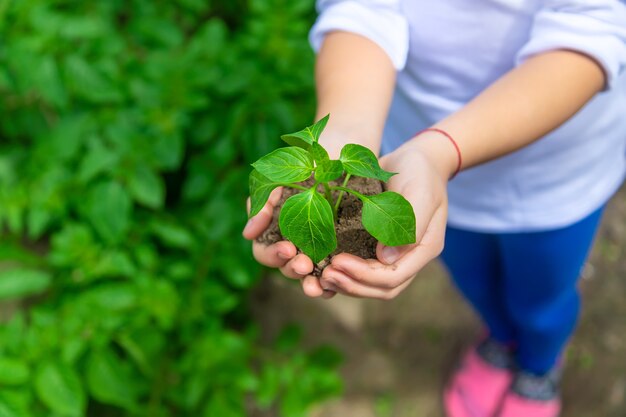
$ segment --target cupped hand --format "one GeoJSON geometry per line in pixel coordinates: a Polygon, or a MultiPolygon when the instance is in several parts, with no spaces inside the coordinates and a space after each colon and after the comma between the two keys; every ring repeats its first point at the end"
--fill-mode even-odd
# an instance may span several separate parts
{"type": "MultiPolygon", "coordinates": [[[[304,293],[308,296],[330,298],[337,293],[355,297],[373,298],[386,300],[394,298],[407,287],[418,272],[430,261],[438,256],[443,249],[447,215],[447,182],[450,174],[456,170],[457,156],[453,149],[439,137],[427,137],[434,135],[424,134],[417,140],[409,142],[380,160],[381,167],[385,170],[398,173],[387,184],[388,190],[400,193],[412,204],[416,217],[416,244],[397,247],[386,247],[379,243],[376,251],[377,259],[364,259],[345,253],[334,256],[319,279],[311,274],[314,266],[310,258],[298,252],[292,242],[282,241],[269,246],[253,241],[253,254],[257,261],[266,266],[278,268],[287,277],[301,280],[304,293]]],[[[274,208],[280,199],[282,190],[278,187],[271,195],[265,207],[247,223],[243,233],[245,238],[253,240],[260,236],[271,222],[274,208]]]]}
{"type": "Polygon", "coordinates": [[[416,217],[416,244],[398,247],[387,247],[378,242],[376,253],[377,259],[364,259],[345,253],[334,256],[330,265],[325,268],[319,281],[322,288],[331,288],[345,295],[388,300],[394,298],[408,286],[418,272],[430,261],[438,256],[443,249],[447,214],[447,195],[446,188],[449,171],[444,164],[437,164],[433,157],[416,147],[404,146],[379,160],[384,170],[398,173],[388,183],[388,190],[402,194],[412,204],[416,217]]]}
{"type": "MultiPolygon", "coordinates": [[[[259,243],[255,239],[261,235],[269,225],[272,219],[274,208],[279,201],[282,193],[282,188],[279,187],[273,191],[263,209],[255,216],[250,219],[243,231],[243,235],[246,239],[253,240],[253,255],[258,262],[266,266],[279,269],[285,277],[301,280],[303,290],[305,294],[311,297],[319,297],[330,298],[336,294],[336,288],[329,284],[323,289],[320,280],[311,274],[314,267],[312,260],[302,253],[298,254],[296,247],[290,241],[282,241],[269,245],[259,243]]],[[[248,199],[248,212],[250,209],[250,204],[248,199]]]]}

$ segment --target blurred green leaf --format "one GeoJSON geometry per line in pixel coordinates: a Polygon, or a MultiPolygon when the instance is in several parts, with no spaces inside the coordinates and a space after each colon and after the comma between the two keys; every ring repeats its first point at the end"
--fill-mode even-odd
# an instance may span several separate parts
{"type": "Polygon", "coordinates": [[[54,106],[61,107],[66,105],[68,100],[68,96],[64,88],[62,83],[59,69],[57,63],[52,57],[46,56],[42,60],[37,72],[33,73],[36,76],[34,85],[40,92],[44,99],[54,106]]]}
{"type": "Polygon", "coordinates": [[[120,416],[245,416],[250,409],[259,409],[256,392],[264,389],[260,369],[273,369],[277,377],[267,406],[277,410],[300,374],[304,381],[292,391],[294,405],[304,408],[332,394],[332,370],[309,361],[310,355],[286,338],[292,353],[275,352],[269,355],[249,310],[249,292],[262,271],[240,233],[245,221],[246,185],[250,161],[279,147],[281,134],[305,125],[314,113],[313,58],[306,36],[314,18],[313,0],[208,2],[202,0],[99,2],[24,0],[0,3],[0,243],[1,271],[18,269],[35,273],[25,280],[0,280],[0,288],[13,298],[27,297],[27,308],[10,309],[0,322],[0,417],[64,417],[89,414],[120,416]]]}
{"type": "Polygon", "coordinates": [[[157,166],[166,170],[172,170],[178,167],[182,161],[185,145],[182,137],[178,135],[169,134],[164,134],[156,138],[152,146],[152,155],[157,166]]]}
{"type": "Polygon", "coordinates": [[[154,316],[162,328],[169,328],[173,325],[175,317],[178,311],[180,300],[178,294],[173,286],[168,281],[155,281],[149,282],[149,286],[142,288],[143,304],[146,310],[154,316]]]}
{"type": "Polygon", "coordinates": [[[181,225],[170,222],[160,220],[152,223],[151,228],[153,232],[159,239],[162,242],[166,245],[173,248],[188,249],[195,243],[193,235],[181,225]]]}
{"type": "Polygon", "coordinates": [[[30,375],[30,371],[27,363],[18,359],[14,359],[0,356],[0,385],[20,385],[26,383],[29,379],[30,375]]]}
{"type": "Polygon", "coordinates": [[[158,361],[160,353],[166,345],[165,336],[154,326],[135,330],[131,332],[126,332],[118,336],[117,341],[142,372],[146,375],[150,376],[154,375],[157,371],[153,365],[158,361]]]}
{"type": "Polygon", "coordinates": [[[33,207],[28,211],[27,218],[27,222],[28,234],[31,239],[35,239],[41,236],[49,224],[52,218],[52,214],[50,210],[46,210],[41,207],[33,207]]]}
{"type": "Polygon", "coordinates": [[[78,179],[82,182],[88,182],[101,173],[111,172],[117,163],[119,158],[118,154],[112,151],[103,145],[100,139],[94,139],[90,144],[87,152],[81,162],[78,172],[78,179]]]}
{"type": "Polygon", "coordinates": [[[73,113],[65,115],[48,130],[43,133],[45,139],[42,143],[40,147],[35,149],[36,153],[41,153],[40,158],[48,163],[53,161],[68,160],[76,156],[79,152],[85,137],[90,127],[91,121],[88,116],[78,113],[73,113]]]}
{"type": "Polygon", "coordinates": [[[130,218],[132,211],[132,203],[130,197],[127,192],[119,183],[112,181],[103,182],[93,187],[87,197],[83,207],[83,211],[96,231],[108,242],[113,244],[118,243],[125,237],[130,225],[130,218]]]}
{"type": "Polygon", "coordinates": [[[215,416],[226,417],[246,417],[246,413],[244,408],[242,399],[236,397],[237,393],[236,391],[228,390],[222,390],[222,391],[214,393],[208,400],[203,412],[203,417],[211,417],[215,416]]]}
{"type": "Polygon", "coordinates": [[[300,340],[302,336],[302,332],[301,328],[294,324],[290,324],[283,329],[279,335],[275,342],[276,349],[283,352],[287,352],[290,350],[295,348],[297,344],[300,340]]]}
{"type": "Polygon", "coordinates": [[[55,413],[65,416],[72,417],[79,417],[84,416],[86,401],[85,393],[79,377],[74,369],[62,363],[51,360],[45,360],[39,367],[35,375],[35,390],[41,401],[55,413]]]}
{"type": "Polygon", "coordinates": [[[116,102],[122,99],[122,96],[112,83],[98,71],[94,65],[78,55],[70,55],[65,60],[64,66],[65,68],[65,79],[68,85],[71,86],[75,93],[83,98],[97,103],[116,102]]]}
{"type": "Polygon", "coordinates": [[[0,392],[0,417],[30,417],[28,413],[12,398],[8,396],[6,392],[0,392]]]}
{"type": "Polygon", "coordinates": [[[280,373],[278,368],[273,366],[267,366],[262,369],[260,376],[260,383],[259,388],[256,394],[260,406],[267,408],[276,401],[280,388],[281,388],[280,373]]]}
{"type": "Polygon", "coordinates": [[[90,303],[98,311],[110,311],[127,310],[137,305],[138,295],[136,289],[131,283],[125,282],[109,282],[84,291],[81,295],[82,298],[90,303]]]}
{"type": "Polygon", "coordinates": [[[313,350],[310,354],[309,361],[317,367],[332,368],[339,366],[343,360],[342,355],[336,350],[338,349],[328,346],[322,346],[313,350]]]}
{"type": "Polygon", "coordinates": [[[52,281],[52,276],[48,273],[43,271],[21,268],[11,268],[13,269],[0,270],[0,300],[5,299],[19,298],[40,293],[46,290],[50,285],[52,281]]]}
{"type": "Polygon", "coordinates": [[[129,367],[124,363],[110,350],[100,350],[92,353],[87,360],[86,371],[86,379],[90,392],[97,400],[107,404],[116,405],[129,410],[133,410],[137,408],[137,397],[138,393],[136,387],[132,382],[134,376],[131,372],[129,367]]]}
{"type": "Polygon", "coordinates": [[[130,176],[128,186],[129,184],[129,190],[133,198],[139,203],[153,209],[157,209],[162,207],[164,203],[165,193],[165,187],[163,181],[156,173],[156,172],[145,165],[138,165],[130,176]]]}

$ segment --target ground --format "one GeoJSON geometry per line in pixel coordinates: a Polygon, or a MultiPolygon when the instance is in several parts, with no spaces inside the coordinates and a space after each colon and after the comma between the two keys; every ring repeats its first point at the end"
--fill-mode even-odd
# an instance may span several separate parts
{"type": "MultiPolygon", "coordinates": [[[[268,340],[286,323],[295,322],[305,327],[305,344],[330,343],[338,347],[346,357],[342,371],[345,382],[345,395],[313,410],[310,417],[443,417],[440,401],[442,387],[460,352],[476,335],[479,329],[476,317],[451,286],[441,266],[434,263],[420,273],[411,286],[395,300],[387,302],[336,297],[330,301],[306,298],[294,283],[276,275],[268,276],[253,295],[254,311],[268,340]]],[[[564,406],[563,417],[626,417],[626,255],[626,186],[611,201],[605,214],[597,241],[581,281],[584,307],[579,327],[567,352],[563,389],[564,406]]]]}

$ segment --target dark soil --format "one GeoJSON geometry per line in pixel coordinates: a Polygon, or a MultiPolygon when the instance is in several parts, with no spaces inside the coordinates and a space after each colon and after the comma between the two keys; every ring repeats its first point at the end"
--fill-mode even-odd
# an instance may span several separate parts
{"type": "MultiPolygon", "coordinates": [[[[355,196],[348,194],[344,194],[338,212],[338,220],[335,227],[338,245],[336,250],[314,267],[313,275],[319,277],[334,255],[341,253],[348,253],[365,259],[376,258],[376,239],[369,234],[363,227],[361,222],[362,202],[355,196]]],[[[282,235],[279,229],[278,220],[280,209],[287,199],[300,191],[292,188],[284,188],[279,204],[275,207],[271,224],[257,240],[258,242],[269,245],[286,239],[282,235]]],[[[366,195],[378,194],[384,191],[383,184],[377,180],[358,177],[352,177],[349,181],[347,187],[366,195]]],[[[339,185],[344,179],[340,179],[330,185],[339,185]]],[[[306,186],[311,186],[313,182],[309,181],[302,184],[306,186]]],[[[337,192],[333,192],[333,198],[337,199],[337,192]]]]}

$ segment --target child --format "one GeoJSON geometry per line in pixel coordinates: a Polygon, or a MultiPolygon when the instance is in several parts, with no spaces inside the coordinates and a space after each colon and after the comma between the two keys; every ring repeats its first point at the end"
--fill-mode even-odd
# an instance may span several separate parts
{"type": "MultiPolygon", "coordinates": [[[[590,247],[604,205],[624,179],[626,161],[626,4],[618,0],[442,0],[434,1],[366,0],[318,1],[320,16],[310,35],[313,46],[319,51],[316,69],[318,104],[317,118],[331,112],[331,118],[322,140],[336,158],[343,144],[357,142],[383,154],[382,168],[399,173],[389,182],[389,188],[403,194],[413,205],[417,220],[417,246],[377,248],[377,260],[362,260],[347,254],[336,255],[319,280],[311,275],[313,264],[288,241],[268,246],[253,244],[254,256],[263,264],[280,268],[287,277],[300,278],[306,295],[331,297],[335,292],[358,297],[389,299],[401,292],[424,265],[440,253],[456,284],[484,322],[486,336],[464,355],[443,396],[448,417],[558,417],[560,410],[558,383],[562,353],[575,325],[580,308],[575,284],[590,247]]],[[[268,224],[278,191],[260,214],[251,219],[243,233],[249,240],[259,235],[268,224]]]]}

